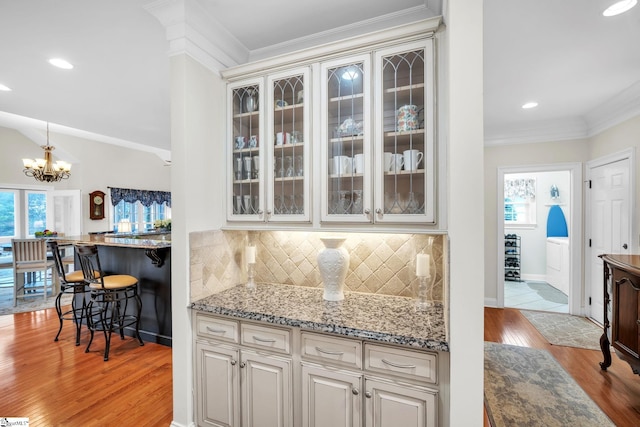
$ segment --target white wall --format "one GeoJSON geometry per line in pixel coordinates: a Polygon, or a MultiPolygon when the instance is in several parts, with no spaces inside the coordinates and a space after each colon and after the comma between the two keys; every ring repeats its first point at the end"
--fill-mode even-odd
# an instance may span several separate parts
{"type": "MultiPolygon", "coordinates": [[[[59,159],[66,160],[72,163],[71,175],[69,179],[46,185],[57,190],[80,189],[82,196],[82,233],[110,230],[112,226],[109,221],[109,211],[105,212],[105,220],[90,220],[88,216],[89,206],[88,193],[99,189],[109,195],[108,186],[152,190],[170,191],[171,168],[164,165],[163,161],[154,154],[113,145],[66,135],[51,133],[50,144],[56,147],[53,153],[54,161],[59,159]]],[[[16,130],[0,127],[0,184],[39,185],[44,184],[24,175],[21,158],[43,157],[43,149],[35,143],[16,130]]],[[[108,204],[107,209],[113,208],[108,204]]]]}

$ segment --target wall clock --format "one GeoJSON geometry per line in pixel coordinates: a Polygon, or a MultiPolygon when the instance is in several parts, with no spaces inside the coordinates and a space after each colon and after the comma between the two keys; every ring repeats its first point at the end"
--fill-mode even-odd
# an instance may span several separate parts
{"type": "Polygon", "coordinates": [[[90,193],[89,197],[90,199],[90,219],[97,220],[104,219],[105,199],[105,193],[101,191],[95,191],[90,193]]]}

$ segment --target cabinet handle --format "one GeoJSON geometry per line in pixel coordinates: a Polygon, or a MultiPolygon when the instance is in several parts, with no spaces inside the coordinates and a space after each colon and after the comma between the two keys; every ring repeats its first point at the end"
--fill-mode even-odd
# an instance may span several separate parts
{"type": "Polygon", "coordinates": [[[232,359],[231,358],[230,364],[233,366],[235,366],[237,362],[236,360],[232,359]]]}
{"type": "Polygon", "coordinates": [[[254,335],[253,338],[255,341],[269,343],[275,343],[276,341],[275,339],[271,339],[261,338],[254,335]]]}
{"type": "Polygon", "coordinates": [[[244,368],[246,366],[245,362],[241,362],[240,364],[240,368],[244,368]]]}
{"type": "Polygon", "coordinates": [[[397,368],[408,369],[412,369],[416,368],[416,365],[404,365],[395,363],[390,361],[383,358],[382,361],[382,362],[386,364],[397,368]]]}
{"type": "Polygon", "coordinates": [[[371,398],[372,396],[371,392],[367,391],[365,393],[365,397],[367,398],[371,398]]]}
{"type": "Polygon", "coordinates": [[[352,390],[352,394],[354,395],[358,395],[359,394],[359,390],[357,388],[353,388],[352,390]]]}
{"type": "Polygon", "coordinates": [[[226,331],[222,329],[214,329],[208,326],[207,325],[206,330],[212,333],[225,333],[226,331]]]}
{"type": "Polygon", "coordinates": [[[335,355],[340,356],[344,354],[344,352],[343,351],[327,350],[316,346],[315,349],[320,353],[322,353],[330,355],[335,355]]]}

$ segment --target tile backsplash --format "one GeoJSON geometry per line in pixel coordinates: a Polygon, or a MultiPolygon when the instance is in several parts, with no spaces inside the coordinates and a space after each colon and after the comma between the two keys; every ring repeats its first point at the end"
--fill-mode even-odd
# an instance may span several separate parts
{"type": "Polygon", "coordinates": [[[434,301],[443,301],[444,295],[445,235],[412,234],[336,233],[293,231],[255,231],[217,230],[190,233],[190,272],[191,302],[200,299],[246,281],[246,269],[244,259],[244,250],[250,240],[257,250],[255,272],[256,282],[277,283],[301,286],[322,287],[322,282],[316,260],[318,254],[324,247],[320,238],[329,235],[339,235],[347,238],[343,245],[350,255],[349,271],[345,280],[345,290],[368,293],[402,296],[412,296],[412,287],[416,284],[415,267],[415,254],[424,251],[431,254],[436,266],[436,272],[432,296],[434,301]]]}

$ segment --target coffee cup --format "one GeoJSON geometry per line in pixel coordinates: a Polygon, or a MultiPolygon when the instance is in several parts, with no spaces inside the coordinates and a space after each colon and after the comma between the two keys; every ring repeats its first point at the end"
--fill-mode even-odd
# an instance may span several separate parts
{"type": "Polygon", "coordinates": [[[364,173],[364,154],[355,154],[353,160],[353,169],[355,173],[364,173]]]}
{"type": "Polygon", "coordinates": [[[276,135],[276,145],[281,145],[290,143],[290,133],[286,132],[278,132],[276,135]]]}
{"type": "Polygon", "coordinates": [[[404,166],[405,170],[410,171],[416,171],[419,165],[423,158],[423,153],[418,151],[416,148],[411,150],[407,150],[403,152],[404,158],[404,166]]]}
{"type": "Polygon", "coordinates": [[[383,155],[383,168],[385,172],[390,172],[392,167],[393,153],[389,152],[384,152],[383,155]]]}
{"type": "Polygon", "coordinates": [[[404,158],[402,154],[398,154],[396,153],[397,154],[392,154],[392,158],[391,163],[390,172],[397,173],[401,171],[404,164],[404,158]]]}
{"type": "Polygon", "coordinates": [[[418,129],[419,125],[419,113],[421,110],[415,105],[404,105],[397,110],[396,115],[397,127],[397,131],[400,132],[408,131],[418,129]]]}
{"type": "Polygon", "coordinates": [[[244,148],[246,142],[246,138],[243,136],[236,136],[235,139],[235,149],[239,150],[244,148]]]}
{"type": "Polygon", "coordinates": [[[339,175],[350,174],[352,170],[352,161],[351,157],[341,155],[339,156],[334,156],[333,161],[333,174],[339,175]]]}

